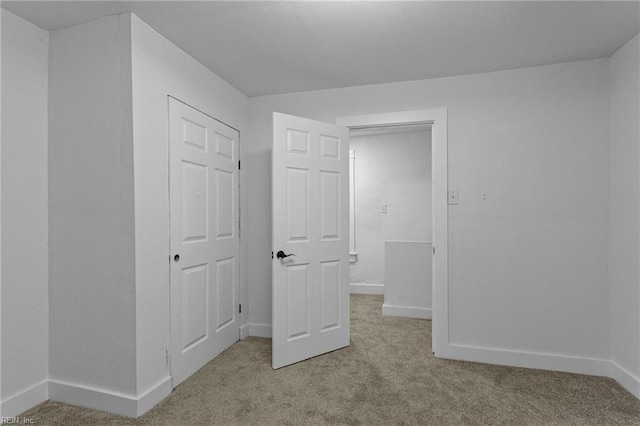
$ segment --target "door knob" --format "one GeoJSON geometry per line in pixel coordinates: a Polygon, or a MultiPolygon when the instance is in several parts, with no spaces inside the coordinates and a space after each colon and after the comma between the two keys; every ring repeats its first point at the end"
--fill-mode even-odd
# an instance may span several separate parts
{"type": "Polygon", "coordinates": [[[177,262],[180,260],[180,255],[178,254],[177,253],[174,257],[174,261],[177,262]]]}
{"type": "Polygon", "coordinates": [[[283,259],[291,256],[295,256],[295,254],[287,254],[283,251],[281,250],[277,252],[276,257],[279,259],[283,259]]]}

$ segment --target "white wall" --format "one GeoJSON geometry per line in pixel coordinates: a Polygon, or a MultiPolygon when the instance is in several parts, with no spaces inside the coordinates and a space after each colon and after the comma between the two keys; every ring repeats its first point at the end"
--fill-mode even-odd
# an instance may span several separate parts
{"type": "MultiPolygon", "coordinates": [[[[245,96],[185,53],[136,17],[132,16],[133,105],[135,185],[136,332],[137,338],[137,389],[139,394],[156,387],[168,376],[166,353],[170,336],[169,271],[168,131],[168,94],[179,99],[240,131],[240,159],[244,158],[248,109],[247,100],[245,96]]],[[[240,266],[240,302],[245,307],[240,317],[241,324],[246,322],[247,292],[246,237],[246,210],[248,193],[244,186],[246,169],[243,165],[240,174],[241,231],[240,266]]]]}
{"type": "Polygon", "coordinates": [[[533,357],[535,367],[541,353],[549,355],[548,368],[570,369],[577,357],[589,358],[579,368],[602,374],[610,352],[607,271],[608,185],[609,181],[607,59],[603,59],[467,76],[250,98],[250,152],[246,152],[249,190],[249,240],[250,323],[271,323],[271,234],[270,147],[271,111],[277,111],[330,122],[341,116],[443,107],[448,107],[449,188],[460,190],[460,205],[449,207],[449,280],[450,344],[486,348],[490,359],[499,352],[521,364],[533,357]]]}
{"type": "MultiPolygon", "coordinates": [[[[109,17],[52,32],[50,36],[49,148],[50,358],[50,376],[54,382],[69,384],[75,388],[87,387],[133,395],[136,390],[136,354],[135,313],[133,154],[131,113],[131,74],[130,21],[127,15],[109,17]]],[[[53,399],[63,398],[65,387],[59,386],[51,395],[53,399]]]]}
{"type": "Polygon", "coordinates": [[[2,369],[1,394],[3,416],[13,416],[46,399],[46,381],[48,377],[48,211],[47,188],[47,131],[48,49],[49,37],[47,32],[2,9],[2,179],[2,308],[2,369]]]}
{"type": "MultiPolygon", "coordinates": [[[[52,398],[133,416],[141,414],[171,392],[170,372],[167,357],[170,335],[168,155],[168,95],[174,96],[241,131],[240,156],[248,112],[246,97],[171,43],[133,15],[126,14],[101,19],[52,33],[51,52],[50,138],[51,270],[51,347],[57,351],[51,358],[52,398]]],[[[246,271],[245,267],[240,276],[240,302],[247,300],[246,271]]],[[[241,192],[241,207],[246,204],[246,192],[241,192]]],[[[241,265],[246,252],[246,245],[241,247],[241,265]]]]}
{"type": "Polygon", "coordinates": [[[639,148],[640,134],[640,34],[626,44],[611,57],[609,79],[610,102],[609,111],[610,163],[611,170],[610,191],[609,264],[611,325],[612,358],[615,365],[614,376],[628,389],[640,398],[640,206],[640,152],[639,148]]]}
{"type": "Polygon", "coordinates": [[[431,173],[431,134],[429,129],[424,127],[406,127],[384,130],[352,131],[350,135],[350,150],[355,150],[355,209],[357,262],[350,265],[350,283],[362,283],[385,284],[385,241],[390,240],[423,241],[431,241],[432,214],[431,173]],[[381,213],[381,203],[387,204],[387,213],[381,213]]]}

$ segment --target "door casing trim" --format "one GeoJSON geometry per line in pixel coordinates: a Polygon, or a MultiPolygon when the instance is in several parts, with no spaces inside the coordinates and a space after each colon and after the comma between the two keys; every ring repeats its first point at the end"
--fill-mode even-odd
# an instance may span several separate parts
{"type": "Polygon", "coordinates": [[[448,110],[444,108],[440,108],[337,117],[336,124],[346,127],[350,130],[381,127],[380,128],[404,125],[431,124],[432,128],[432,214],[433,244],[435,253],[433,257],[432,288],[432,349],[436,357],[445,357],[449,350],[449,315],[448,292],[448,256],[449,252],[448,229],[448,206],[447,202],[448,180],[448,110]]]}

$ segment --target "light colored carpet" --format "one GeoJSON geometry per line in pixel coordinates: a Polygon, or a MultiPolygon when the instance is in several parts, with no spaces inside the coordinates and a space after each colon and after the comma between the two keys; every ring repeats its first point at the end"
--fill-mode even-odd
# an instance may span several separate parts
{"type": "Polygon", "coordinates": [[[274,371],[271,367],[271,339],[251,338],[237,343],[175,389],[171,395],[142,417],[135,420],[59,403],[46,402],[23,414],[39,425],[298,425],[343,424],[355,425],[640,425],[640,401],[610,379],[580,375],[437,359],[431,353],[431,321],[381,317],[382,295],[352,295],[351,347],[274,371]]]}

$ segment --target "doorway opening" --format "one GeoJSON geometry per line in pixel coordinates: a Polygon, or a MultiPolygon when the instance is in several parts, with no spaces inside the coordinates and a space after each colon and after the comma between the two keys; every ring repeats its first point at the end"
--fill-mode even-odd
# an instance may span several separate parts
{"type": "Polygon", "coordinates": [[[341,348],[349,345],[349,178],[349,143],[349,130],[379,127],[403,126],[411,124],[431,125],[432,141],[432,254],[424,253],[425,263],[432,262],[432,349],[437,357],[441,349],[449,350],[447,310],[448,253],[447,228],[447,110],[437,109],[338,118],[336,125],[275,112],[273,116],[272,185],[272,260],[272,365],[274,369],[341,348]]]}
{"type": "MultiPolygon", "coordinates": [[[[448,237],[447,174],[447,108],[436,109],[409,111],[341,117],[336,120],[337,124],[348,128],[350,132],[365,129],[390,129],[394,127],[412,125],[429,125],[431,132],[431,196],[432,214],[431,218],[432,242],[431,253],[423,253],[423,260],[427,263],[431,263],[431,277],[432,287],[431,292],[432,346],[435,356],[448,351],[449,346],[448,331],[448,237]]],[[[381,213],[384,202],[377,207],[381,213]]],[[[354,229],[357,236],[358,226],[356,222],[354,229]]],[[[355,253],[358,249],[356,236],[355,253]]],[[[387,203],[387,214],[389,214],[389,204],[387,203]]]]}
{"type": "Polygon", "coordinates": [[[351,129],[349,139],[350,173],[350,293],[361,294],[384,294],[383,315],[427,319],[431,319],[431,304],[432,202],[432,171],[431,124],[409,124],[397,126],[351,129]]]}

